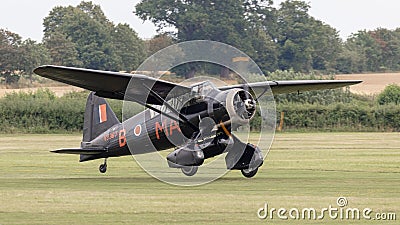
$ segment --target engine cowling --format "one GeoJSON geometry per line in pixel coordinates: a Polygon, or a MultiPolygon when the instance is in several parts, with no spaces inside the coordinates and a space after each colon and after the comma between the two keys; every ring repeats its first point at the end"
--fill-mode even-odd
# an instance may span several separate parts
{"type": "Polygon", "coordinates": [[[252,96],[248,91],[240,89],[234,89],[229,91],[226,97],[226,104],[225,106],[229,116],[232,124],[244,125],[249,123],[249,122],[254,116],[256,112],[256,102],[252,96]]]}

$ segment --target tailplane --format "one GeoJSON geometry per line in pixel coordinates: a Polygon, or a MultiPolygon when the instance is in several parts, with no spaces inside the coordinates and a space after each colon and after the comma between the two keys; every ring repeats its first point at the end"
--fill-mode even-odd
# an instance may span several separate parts
{"type": "Polygon", "coordinates": [[[100,154],[106,152],[106,150],[104,149],[87,149],[78,148],[74,149],[61,149],[52,151],[50,151],[54,153],[65,154],[72,154],[89,155],[95,155],[100,154]]]}

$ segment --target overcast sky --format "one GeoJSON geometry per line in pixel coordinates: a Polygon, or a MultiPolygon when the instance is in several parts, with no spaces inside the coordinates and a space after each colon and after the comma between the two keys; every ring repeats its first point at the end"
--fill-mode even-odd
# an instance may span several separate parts
{"type": "MultiPolygon", "coordinates": [[[[342,38],[345,38],[356,31],[364,29],[371,30],[380,27],[392,29],[400,27],[400,0],[309,0],[311,7],[310,14],[316,18],[330,25],[339,30],[342,38]]],[[[42,22],[52,8],[59,5],[64,6],[71,5],[76,6],[82,0],[3,0],[0,4],[0,28],[6,28],[21,35],[24,39],[29,38],[40,41],[43,35],[43,29],[42,22]]],[[[100,5],[108,18],[115,23],[126,23],[130,24],[132,28],[138,32],[140,37],[145,38],[150,38],[156,34],[155,27],[149,22],[144,23],[132,13],[134,7],[140,0],[91,0],[96,4],[100,5]]],[[[274,0],[276,6],[281,0],[274,0]]]]}

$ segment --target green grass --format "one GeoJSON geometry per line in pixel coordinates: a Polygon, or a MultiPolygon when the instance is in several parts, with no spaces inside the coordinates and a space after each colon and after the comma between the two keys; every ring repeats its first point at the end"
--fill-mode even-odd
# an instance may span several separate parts
{"type": "Polygon", "coordinates": [[[4,136],[0,137],[0,224],[171,224],[175,223],[190,224],[347,224],[397,224],[400,216],[400,133],[281,133],[276,135],[275,141],[264,165],[254,179],[246,179],[237,171],[232,171],[222,178],[210,184],[194,187],[179,187],[165,184],[149,176],[128,157],[110,159],[108,174],[99,174],[97,169],[101,161],[78,163],[78,156],[52,154],[47,151],[63,147],[78,147],[81,137],[77,135],[30,135],[4,136]],[[259,220],[255,212],[267,202],[272,207],[289,209],[295,207],[301,208],[312,207],[319,209],[332,205],[336,207],[336,199],[341,196],[347,197],[350,207],[371,208],[376,212],[397,212],[397,221],[333,220],[326,217],[323,221],[295,220],[259,220]]]}

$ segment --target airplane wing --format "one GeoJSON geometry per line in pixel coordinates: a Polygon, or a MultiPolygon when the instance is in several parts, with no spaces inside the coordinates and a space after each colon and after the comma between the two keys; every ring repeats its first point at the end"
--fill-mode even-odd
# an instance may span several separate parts
{"type": "MultiPolygon", "coordinates": [[[[166,100],[180,94],[187,93],[191,90],[190,87],[183,86],[175,83],[153,78],[143,75],[132,74],[113,72],[85,69],[56,66],[41,66],[34,70],[35,74],[54,80],[96,92],[97,96],[108,98],[124,100],[126,94],[134,101],[150,104],[162,104],[159,97],[166,100]],[[125,92],[129,84],[128,94],[125,92]],[[169,95],[173,89],[174,95],[169,95]],[[153,93],[148,95],[150,89],[153,93]]],[[[355,84],[363,82],[358,80],[296,80],[292,81],[270,81],[254,83],[233,85],[229,86],[219,87],[219,90],[223,91],[235,88],[248,89],[252,90],[259,97],[264,94],[271,88],[273,94],[277,94],[337,88],[355,84]]]]}
{"type": "Polygon", "coordinates": [[[172,89],[174,89],[173,93],[176,95],[189,92],[190,88],[185,86],[153,78],[143,75],[132,74],[94,70],[68,67],[54,66],[42,66],[35,69],[34,73],[47,78],[64,83],[79,87],[96,92],[96,95],[101,97],[124,100],[126,94],[126,90],[129,84],[128,96],[134,101],[140,101],[149,104],[161,104],[158,97],[151,95],[146,95],[150,89],[160,97],[166,99],[174,97],[175,96],[168,96],[172,89]]]}
{"type": "Polygon", "coordinates": [[[267,92],[270,87],[274,95],[275,94],[280,94],[296,92],[300,92],[316,90],[332,89],[361,83],[363,81],[357,80],[294,80],[292,81],[270,81],[254,83],[236,85],[220,87],[219,90],[228,90],[234,88],[249,89],[253,91],[259,97],[267,92]]]}

